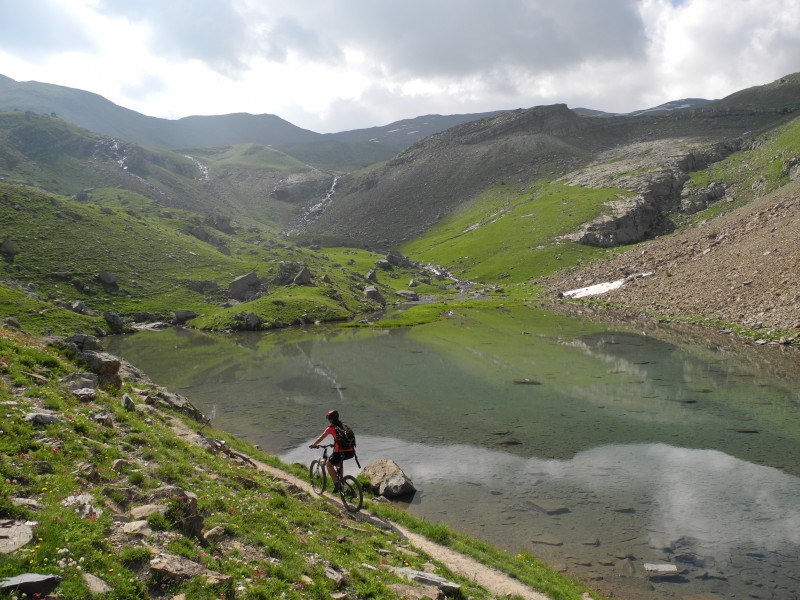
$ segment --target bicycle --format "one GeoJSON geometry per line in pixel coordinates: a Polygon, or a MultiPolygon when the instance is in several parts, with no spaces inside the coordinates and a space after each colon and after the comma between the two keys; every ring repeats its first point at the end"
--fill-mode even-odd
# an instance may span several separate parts
{"type": "MultiPolygon", "coordinates": [[[[358,512],[362,508],[363,502],[363,492],[360,484],[356,478],[351,475],[347,475],[342,477],[343,465],[339,464],[336,469],[341,485],[338,491],[343,504],[347,511],[354,513],[358,512]]],[[[328,474],[326,466],[328,461],[328,448],[332,448],[334,444],[318,445],[322,450],[321,457],[312,461],[309,467],[309,475],[312,488],[318,495],[322,495],[326,489],[328,474]]]]}

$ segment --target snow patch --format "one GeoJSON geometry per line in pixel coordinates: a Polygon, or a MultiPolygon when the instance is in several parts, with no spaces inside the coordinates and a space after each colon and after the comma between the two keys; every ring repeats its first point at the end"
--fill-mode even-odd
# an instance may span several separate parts
{"type": "Polygon", "coordinates": [[[625,278],[613,281],[596,284],[581,288],[575,289],[561,293],[561,297],[572,298],[580,298],[598,295],[620,288],[625,284],[637,278],[643,278],[652,275],[652,271],[647,273],[641,273],[637,275],[631,275],[625,278]]]}
{"type": "Polygon", "coordinates": [[[606,282],[568,291],[561,294],[565,297],[572,298],[581,298],[601,294],[622,287],[625,281],[624,279],[611,282],[606,282]]]}

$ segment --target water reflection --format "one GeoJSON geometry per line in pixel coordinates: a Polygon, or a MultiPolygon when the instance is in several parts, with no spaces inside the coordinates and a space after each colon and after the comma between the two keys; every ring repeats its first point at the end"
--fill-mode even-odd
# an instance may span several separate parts
{"type": "MultiPolygon", "coordinates": [[[[553,562],[562,562],[578,548],[587,567],[587,552],[595,562],[624,555],[632,556],[640,574],[644,562],[672,562],[682,570],[683,587],[732,592],[749,587],[740,574],[753,570],[759,573],[758,587],[768,583],[786,594],[773,597],[791,598],[800,570],[800,479],[773,468],[748,463],[715,450],[686,449],[663,444],[608,445],[577,453],[571,460],[527,458],[469,445],[437,445],[410,443],[394,438],[359,436],[361,464],[380,458],[391,458],[399,464],[420,490],[408,510],[433,521],[445,520],[512,552],[529,551],[553,562]],[[448,510],[457,504],[459,515],[452,515],[448,510]]],[[[314,455],[303,445],[281,456],[284,461],[308,463],[314,455]]]]}
{"type": "Polygon", "coordinates": [[[651,598],[676,595],[676,590],[621,590],[622,574],[643,580],[642,563],[673,561],[685,569],[699,593],[759,595],[758,585],[774,591],[774,598],[800,597],[790,585],[799,580],[797,544],[800,461],[800,389],[796,357],[774,357],[779,379],[725,351],[687,343],[671,332],[668,337],[613,330],[548,314],[519,310],[507,313],[483,313],[412,330],[333,330],[321,327],[220,336],[178,329],[106,339],[106,349],[131,361],[159,383],[190,398],[205,414],[216,413],[214,424],[290,461],[308,462],[312,454],[304,447],[323,428],[325,411],[335,406],[358,432],[361,462],[387,457],[397,460],[420,489],[409,509],[514,552],[527,551],[618,597],[651,598]],[[618,557],[636,557],[626,564],[618,557]]]}

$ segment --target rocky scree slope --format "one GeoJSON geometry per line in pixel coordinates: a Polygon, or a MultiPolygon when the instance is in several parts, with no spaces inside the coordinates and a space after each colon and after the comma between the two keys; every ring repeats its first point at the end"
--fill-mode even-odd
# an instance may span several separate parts
{"type": "Polygon", "coordinates": [[[682,231],[632,248],[613,259],[551,278],[546,282],[553,294],[628,277],[628,282],[620,288],[595,297],[596,300],[628,308],[634,311],[683,319],[704,319],[765,333],[780,332],[790,339],[800,333],[800,247],[793,232],[800,231],[800,179],[795,181],[737,210],[682,231]]]}

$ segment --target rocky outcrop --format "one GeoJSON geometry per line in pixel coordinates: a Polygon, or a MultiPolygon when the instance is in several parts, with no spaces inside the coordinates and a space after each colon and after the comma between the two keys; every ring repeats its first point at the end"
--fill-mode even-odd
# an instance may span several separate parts
{"type": "Polygon", "coordinates": [[[795,156],[784,162],[782,169],[783,174],[789,177],[792,181],[800,178],[800,157],[795,156]]]}
{"type": "Polygon", "coordinates": [[[739,139],[706,147],[686,140],[661,140],[657,142],[636,144],[603,154],[595,163],[565,179],[568,183],[590,187],[614,187],[623,189],[633,195],[608,201],[604,213],[567,238],[579,244],[601,247],[609,247],[635,243],[673,231],[673,226],[669,216],[678,212],[692,213],[702,210],[725,195],[724,185],[713,184],[703,189],[684,193],[684,185],[688,179],[688,173],[722,160],[744,146],[744,139],[739,139]]]}
{"type": "Polygon", "coordinates": [[[702,211],[725,196],[726,189],[723,183],[713,183],[706,187],[698,190],[684,190],[681,195],[680,211],[686,214],[692,214],[702,211]]]}

